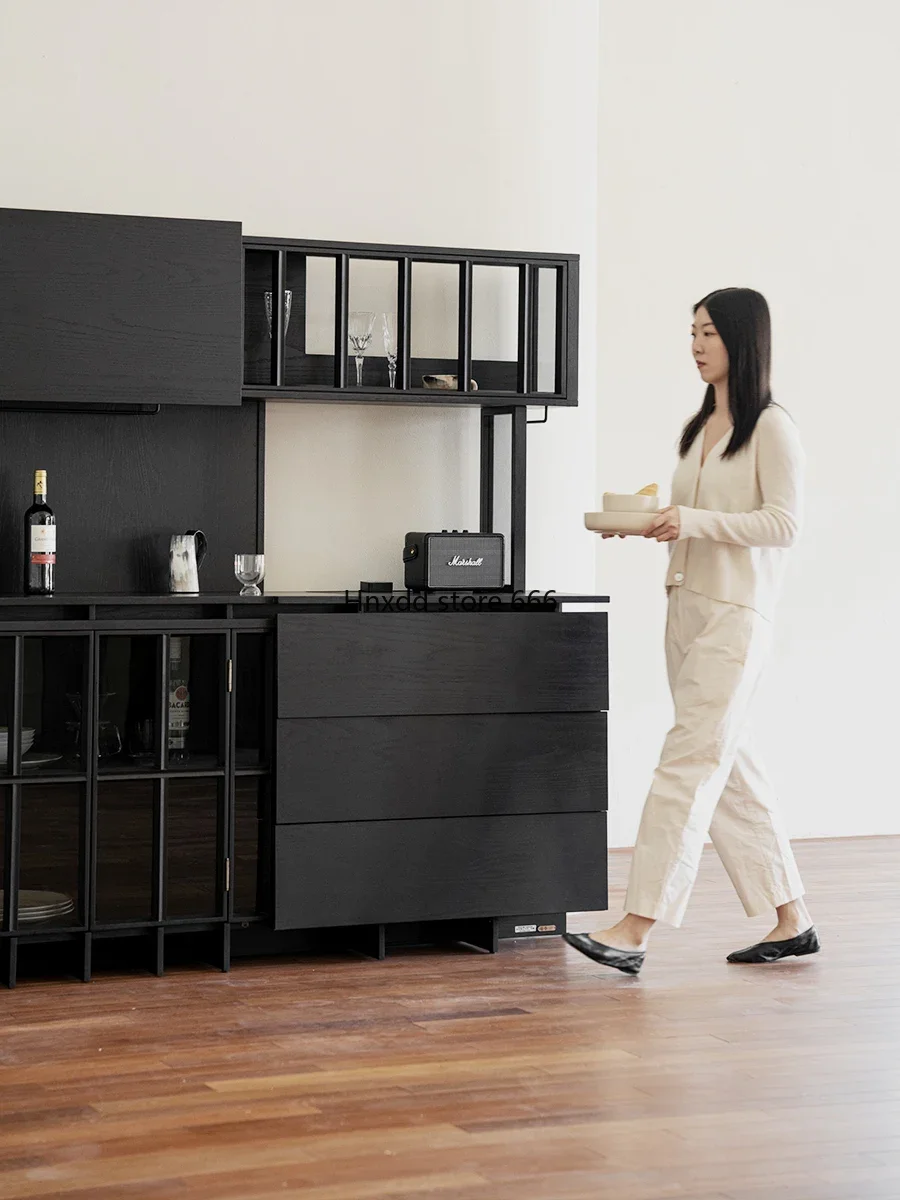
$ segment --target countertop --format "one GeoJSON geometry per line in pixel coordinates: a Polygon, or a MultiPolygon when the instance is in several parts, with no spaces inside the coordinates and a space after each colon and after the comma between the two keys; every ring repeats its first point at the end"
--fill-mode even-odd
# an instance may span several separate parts
{"type": "MultiPolygon", "coordinates": [[[[499,596],[503,602],[509,603],[513,594],[507,592],[474,592],[463,589],[437,590],[426,593],[410,593],[402,589],[389,593],[348,591],[285,591],[265,594],[259,597],[242,596],[238,593],[203,592],[191,594],[154,593],[150,594],[70,593],[57,592],[50,596],[0,595],[0,607],[45,606],[100,606],[153,605],[176,606],[180,604],[234,605],[263,607],[273,604],[305,605],[340,604],[354,605],[377,598],[384,604],[389,596],[395,608],[399,599],[409,597],[412,602],[422,595],[435,606],[440,598],[451,600],[454,596],[461,602],[465,596],[480,599],[485,606],[489,598],[499,596]]],[[[609,596],[551,592],[550,597],[560,603],[610,603],[609,596]]],[[[544,597],[544,591],[533,588],[532,603],[539,603],[544,597]]],[[[529,595],[528,591],[516,593],[516,598],[527,605],[529,595]]]]}

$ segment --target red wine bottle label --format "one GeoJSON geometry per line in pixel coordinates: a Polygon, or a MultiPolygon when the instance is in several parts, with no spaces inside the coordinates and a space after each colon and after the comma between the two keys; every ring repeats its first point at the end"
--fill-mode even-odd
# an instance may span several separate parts
{"type": "Polygon", "coordinates": [[[56,525],[37,525],[30,528],[30,560],[33,565],[51,565],[56,563],[56,525]]]}

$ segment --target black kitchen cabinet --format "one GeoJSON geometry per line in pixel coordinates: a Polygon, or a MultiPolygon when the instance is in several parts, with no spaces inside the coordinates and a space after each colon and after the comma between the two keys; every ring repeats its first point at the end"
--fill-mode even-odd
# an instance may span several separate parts
{"type": "Polygon", "coordinates": [[[564,910],[602,909],[606,903],[607,718],[607,615],[507,606],[487,612],[367,614],[351,599],[311,592],[305,597],[58,596],[44,600],[0,596],[0,978],[11,984],[34,959],[88,979],[97,964],[137,962],[157,974],[187,955],[227,969],[232,953],[352,950],[374,958],[399,945],[457,941],[494,950],[502,924],[564,928],[564,910]]]}
{"type": "Polygon", "coordinates": [[[24,404],[79,405],[240,404],[242,381],[242,251],[240,222],[232,222],[26,210],[0,209],[0,408],[24,404]]]}

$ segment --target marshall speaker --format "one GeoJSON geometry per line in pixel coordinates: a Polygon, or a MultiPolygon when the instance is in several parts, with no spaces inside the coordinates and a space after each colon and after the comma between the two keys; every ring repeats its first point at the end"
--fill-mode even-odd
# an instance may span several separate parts
{"type": "Polygon", "coordinates": [[[439,532],[410,532],[406,534],[403,555],[405,567],[405,586],[411,590],[498,589],[503,588],[504,574],[504,535],[500,533],[445,530],[439,532]]]}

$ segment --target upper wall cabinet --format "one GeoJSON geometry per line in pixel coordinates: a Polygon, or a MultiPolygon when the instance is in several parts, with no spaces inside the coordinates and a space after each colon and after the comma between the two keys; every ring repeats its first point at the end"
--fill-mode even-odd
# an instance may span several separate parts
{"type": "Polygon", "coordinates": [[[0,407],[39,403],[62,405],[104,404],[129,405],[181,404],[236,405],[241,403],[242,252],[240,223],[41,211],[0,209],[0,407]]]}
{"type": "Polygon", "coordinates": [[[244,238],[244,396],[295,400],[504,406],[528,404],[575,405],[577,398],[578,256],[567,255],[244,238]]]}

